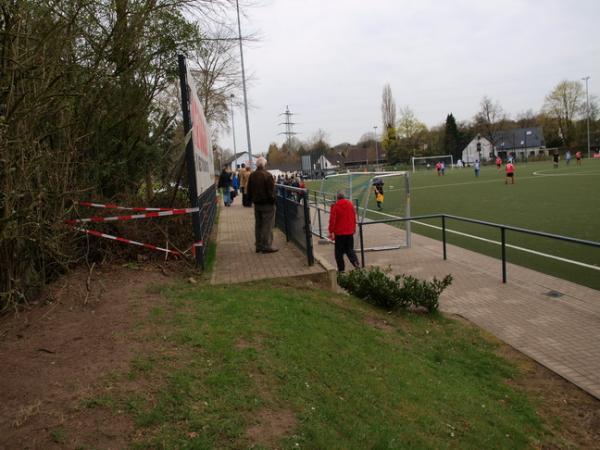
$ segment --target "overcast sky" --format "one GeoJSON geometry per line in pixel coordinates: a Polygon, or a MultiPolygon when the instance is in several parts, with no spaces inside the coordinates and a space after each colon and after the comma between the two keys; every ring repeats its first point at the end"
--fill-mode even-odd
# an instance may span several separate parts
{"type": "MultiPolygon", "coordinates": [[[[590,94],[600,93],[600,0],[413,0],[262,0],[260,5],[247,10],[242,22],[242,34],[257,32],[261,40],[244,48],[245,65],[254,78],[249,90],[251,138],[253,153],[266,152],[271,141],[281,144],[284,140],[281,114],[287,105],[294,114],[299,139],[307,140],[319,129],[325,130],[331,145],[346,142],[354,143],[374,126],[381,130],[381,95],[384,84],[389,82],[398,108],[410,106],[417,117],[429,127],[444,123],[447,113],[453,113],[457,121],[470,120],[476,112],[484,94],[499,102],[511,118],[529,109],[539,111],[546,96],[561,79],[577,80],[590,75],[590,94]]],[[[247,149],[243,107],[234,114],[238,153],[247,149]]],[[[230,133],[220,137],[219,142],[224,148],[234,149],[230,133]]]]}

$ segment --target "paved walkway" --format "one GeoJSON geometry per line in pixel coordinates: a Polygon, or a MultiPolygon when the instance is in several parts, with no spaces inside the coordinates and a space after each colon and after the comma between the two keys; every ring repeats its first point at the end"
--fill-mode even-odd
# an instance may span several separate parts
{"type": "Polygon", "coordinates": [[[255,254],[254,237],[254,217],[253,208],[247,208],[241,207],[241,198],[229,208],[221,207],[218,226],[216,260],[211,281],[211,284],[239,283],[254,280],[315,274],[325,274],[325,269],[317,263],[313,266],[308,266],[306,255],[291,242],[286,242],[284,234],[277,229],[274,230],[274,246],[280,249],[277,253],[265,254],[255,254]]]}
{"type": "MultiPolygon", "coordinates": [[[[447,250],[448,260],[443,260],[441,242],[418,235],[412,234],[412,248],[379,252],[366,252],[365,265],[391,266],[394,273],[406,273],[423,278],[442,277],[449,273],[453,275],[453,284],[442,295],[440,301],[441,309],[446,312],[461,315],[578,386],[600,399],[600,291],[595,290],[512,264],[507,264],[508,284],[501,283],[501,264],[498,260],[454,246],[448,245],[447,250]],[[557,291],[563,294],[559,299],[547,295],[549,291],[557,291]]],[[[379,224],[366,227],[371,241],[366,246],[403,240],[398,230],[389,225],[379,224]]],[[[315,238],[315,255],[334,265],[333,245],[318,245],[315,238]]]]}

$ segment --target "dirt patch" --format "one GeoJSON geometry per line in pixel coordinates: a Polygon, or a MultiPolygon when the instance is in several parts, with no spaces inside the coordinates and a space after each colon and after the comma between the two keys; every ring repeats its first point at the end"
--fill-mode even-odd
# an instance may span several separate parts
{"type": "Polygon", "coordinates": [[[278,278],[270,281],[273,285],[284,288],[291,288],[303,290],[309,289],[312,290],[329,290],[329,279],[322,273],[316,273],[318,274],[313,274],[291,277],[278,278]]]}
{"type": "Polygon", "coordinates": [[[558,375],[508,345],[502,344],[499,350],[501,356],[517,364],[520,368],[524,375],[516,380],[507,380],[507,382],[527,392],[533,397],[539,399],[537,412],[550,426],[550,430],[554,436],[559,435],[574,444],[579,448],[600,449],[600,401],[558,375]],[[560,422],[560,434],[558,430],[557,418],[560,422]]]}
{"type": "Polygon", "coordinates": [[[83,445],[102,448],[123,448],[132,440],[133,424],[126,414],[99,409],[90,409],[83,406],[84,400],[94,396],[99,381],[109,374],[125,371],[136,354],[144,350],[145,343],[129,339],[137,320],[147,316],[150,309],[165,302],[160,295],[149,293],[147,286],[168,281],[168,270],[149,265],[135,269],[112,265],[96,266],[91,276],[87,269],[77,270],[48,287],[37,301],[16,315],[6,316],[0,320],[0,377],[0,434],[2,438],[2,448],[12,449],[39,448],[71,448],[83,445]]]}
{"type": "Polygon", "coordinates": [[[397,327],[390,323],[386,320],[380,317],[370,316],[364,316],[364,322],[369,325],[387,333],[392,333],[397,327]]]}
{"type": "Polygon", "coordinates": [[[262,348],[262,338],[258,337],[254,337],[250,341],[243,338],[238,339],[235,344],[234,347],[239,350],[242,350],[251,348],[257,350],[261,350],[262,348]]]}
{"type": "Polygon", "coordinates": [[[293,411],[286,409],[268,409],[266,408],[259,411],[255,417],[256,423],[246,429],[246,436],[252,443],[262,445],[271,448],[275,448],[277,441],[283,437],[292,433],[296,428],[298,421],[293,411]]]}
{"type": "MultiPolygon", "coordinates": [[[[549,427],[549,432],[558,440],[562,439],[567,440],[566,445],[573,446],[577,448],[600,449],[600,401],[573,384],[487,332],[481,330],[482,335],[487,339],[498,344],[498,355],[510,361],[518,366],[522,375],[515,380],[511,379],[505,381],[520,390],[527,392],[537,403],[536,411],[549,427]]],[[[463,317],[458,315],[452,315],[452,318],[468,326],[480,329],[463,317]]],[[[543,447],[544,449],[557,448],[565,448],[560,441],[556,447],[543,447]]]]}

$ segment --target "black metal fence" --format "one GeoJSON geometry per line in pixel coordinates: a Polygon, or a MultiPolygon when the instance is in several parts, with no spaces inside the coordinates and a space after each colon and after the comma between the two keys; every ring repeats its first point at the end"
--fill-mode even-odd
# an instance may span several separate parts
{"type": "Polygon", "coordinates": [[[198,196],[198,202],[199,212],[198,212],[200,231],[200,240],[193,245],[193,250],[195,254],[196,260],[199,265],[204,269],[204,262],[216,216],[217,206],[216,185],[212,185],[198,196]]]}
{"type": "Polygon", "coordinates": [[[308,202],[308,193],[307,189],[302,189],[284,185],[276,184],[277,200],[276,226],[284,232],[286,236],[286,240],[293,242],[306,253],[309,266],[314,265],[314,258],[312,242],[310,215],[310,210],[308,202]]]}
{"type": "MultiPolygon", "coordinates": [[[[309,191],[308,194],[310,208],[314,211],[314,219],[316,222],[311,224],[312,228],[312,233],[320,238],[328,238],[328,223],[331,207],[337,200],[334,194],[317,193],[317,191],[309,191]]],[[[352,201],[355,207],[355,211],[359,211],[358,199],[354,198],[352,201]]]]}
{"type": "Polygon", "coordinates": [[[496,228],[500,231],[502,280],[505,284],[507,280],[506,255],[507,238],[506,231],[511,231],[566,242],[589,246],[600,249],[600,242],[579,239],[543,232],[536,231],[518,227],[511,226],[446,214],[433,214],[403,218],[385,219],[359,223],[359,233],[361,260],[362,267],[365,267],[365,257],[363,233],[363,227],[371,225],[408,221],[441,218],[443,260],[447,260],[447,248],[446,223],[448,219],[496,228]]]}

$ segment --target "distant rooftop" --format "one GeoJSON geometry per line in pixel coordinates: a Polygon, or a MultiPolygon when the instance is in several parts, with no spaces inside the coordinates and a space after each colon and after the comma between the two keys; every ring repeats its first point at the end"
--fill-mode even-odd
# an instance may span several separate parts
{"type": "Polygon", "coordinates": [[[521,149],[525,148],[540,147],[545,147],[545,142],[542,127],[530,127],[508,130],[504,130],[494,133],[494,137],[496,149],[500,151],[505,150],[521,149]]]}

